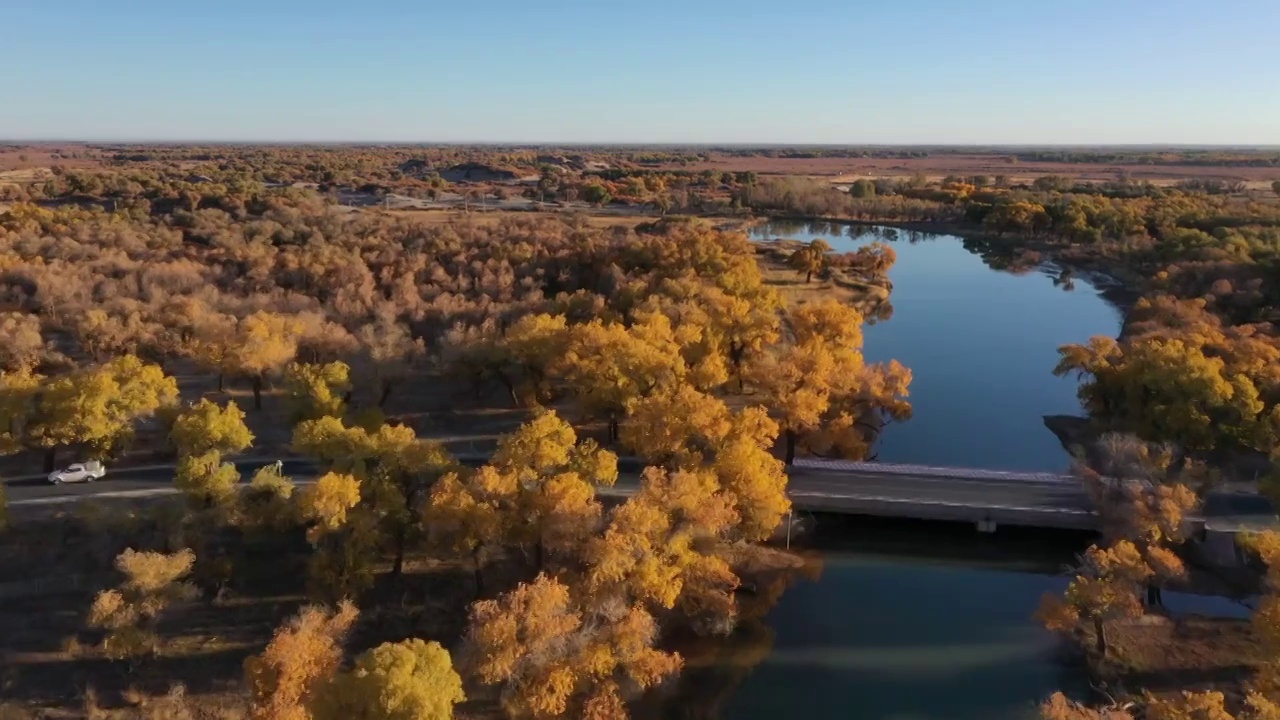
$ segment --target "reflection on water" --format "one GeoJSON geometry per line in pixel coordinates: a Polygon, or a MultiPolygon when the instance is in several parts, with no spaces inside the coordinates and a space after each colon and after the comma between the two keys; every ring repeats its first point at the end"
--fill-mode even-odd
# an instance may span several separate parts
{"type": "MultiPolygon", "coordinates": [[[[1088,543],[1088,535],[1002,529],[994,535],[977,534],[971,526],[822,518],[814,544],[822,550],[821,574],[799,579],[784,592],[779,584],[760,588],[746,620],[732,638],[690,643],[680,648],[689,663],[680,681],[657,698],[647,698],[639,718],[758,720],[1018,720],[1035,717],[1035,704],[1057,689],[1082,693],[1084,680],[1055,660],[1056,641],[1031,618],[1042,595],[1066,587],[1061,571],[1088,543]]],[[[1059,346],[1119,331],[1120,317],[1090,282],[1029,253],[1011,254],[979,241],[883,228],[826,223],[776,223],[756,229],[756,237],[826,238],[837,252],[847,252],[874,241],[892,242],[898,261],[891,270],[893,317],[866,329],[866,354],[873,362],[896,358],[913,369],[914,419],[888,428],[877,448],[881,460],[1001,469],[1064,470],[1069,457],[1043,423],[1043,415],[1078,413],[1075,380],[1052,376],[1059,346]]],[[[1238,615],[1243,609],[1224,601],[1166,593],[1166,604],[1175,611],[1238,615]]]]}
{"type": "Polygon", "coordinates": [[[1071,457],[1042,422],[1045,415],[1080,414],[1076,379],[1052,376],[1060,345],[1083,342],[1095,335],[1116,335],[1120,328],[1120,312],[1102,298],[1088,278],[1075,277],[1033,253],[1013,253],[980,240],[857,225],[776,222],[753,229],[754,238],[826,239],[836,252],[849,252],[875,241],[890,242],[898,257],[891,272],[893,317],[865,328],[866,356],[873,361],[899,360],[914,371],[910,397],[915,411],[913,419],[889,426],[874,449],[881,461],[1012,470],[1065,471],[1071,457]]]}
{"type": "MultiPolygon", "coordinates": [[[[1058,661],[1057,640],[1039,626],[1032,617],[1043,593],[1061,593],[1067,581],[1062,571],[1090,541],[1089,533],[1002,528],[992,535],[976,533],[970,525],[823,517],[812,541],[821,558],[781,593],[783,585],[764,589],[750,615],[766,612],[761,619],[750,617],[732,638],[680,645],[688,664],[679,682],[636,714],[637,718],[704,720],[773,720],[777,718],[885,720],[1021,720],[1035,718],[1035,704],[1059,688],[1083,697],[1089,688],[1080,672],[1058,661]]],[[[1169,592],[1165,602],[1171,612],[1244,617],[1247,609],[1226,599],[1169,592]]]]}

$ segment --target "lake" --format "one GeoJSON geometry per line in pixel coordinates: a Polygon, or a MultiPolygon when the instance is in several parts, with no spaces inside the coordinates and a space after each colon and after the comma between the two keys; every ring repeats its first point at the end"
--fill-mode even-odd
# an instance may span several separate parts
{"type": "MultiPolygon", "coordinates": [[[[958,236],[898,232],[900,239],[888,242],[898,255],[891,271],[893,317],[866,327],[864,355],[872,362],[896,359],[912,370],[911,398],[914,418],[886,428],[874,451],[880,461],[1006,470],[1066,471],[1071,458],[1042,420],[1046,415],[1081,414],[1076,378],[1052,376],[1060,345],[1085,342],[1094,335],[1117,336],[1123,316],[1086,278],[1055,284],[1060,269],[1048,264],[1019,273],[993,269],[958,236]]],[[[752,229],[753,239],[826,239],[837,253],[851,251],[889,235],[884,228],[833,224],[770,223],[752,229]]]]}

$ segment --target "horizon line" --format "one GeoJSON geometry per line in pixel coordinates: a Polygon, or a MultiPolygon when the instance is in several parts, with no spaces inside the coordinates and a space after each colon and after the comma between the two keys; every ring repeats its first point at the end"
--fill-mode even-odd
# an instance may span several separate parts
{"type": "Polygon", "coordinates": [[[740,142],[676,141],[612,141],[458,140],[355,140],[349,139],[307,140],[259,139],[129,139],[107,138],[0,138],[0,145],[71,143],[76,144],[163,145],[278,145],[305,146],[412,146],[585,147],[631,148],[636,147],[708,148],[904,148],[1019,149],[1185,149],[1280,150],[1280,143],[1103,142],[1099,143],[1071,142],[1020,142],[1016,143],[972,142],[859,142],[843,143],[815,142],[772,142],[762,141],[740,142]]]}

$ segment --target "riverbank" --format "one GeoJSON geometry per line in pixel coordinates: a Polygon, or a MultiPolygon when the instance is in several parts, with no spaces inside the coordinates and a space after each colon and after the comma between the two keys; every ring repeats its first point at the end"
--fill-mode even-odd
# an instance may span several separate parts
{"type": "Polygon", "coordinates": [[[805,243],[795,240],[780,239],[756,244],[756,257],[766,284],[772,286],[790,305],[833,298],[858,309],[863,316],[872,320],[887,318],[892,311],[889,305],[893,286],[887,276],[860,278],[840,267],[829,267],[810,280],[790,265],[789,260],[794,253],[804,247],[805,243]]]}
{"type": "Polygon", "coordinates": [[[1003,250],[1004,259],[1035,265],[1050,263],[1071,271],[1097,287],[1103,297],[1123,311],[1126,321],[1133,306],[1144,293],[1142,286],[1147,278],[1136,270],[1107,262],[1106,258],[1091,256],[1082,251],[1084,246],[1064,245],[1050,238],[993,234],[980,226],[954,221],[931,221],[873,220],[818,216],[772,215],[771,220],[805,223],[832,223],[865,227],[885,227],[908,232],[955,236],[992,250],[1003,250]],[[1026,257],[1029,252],[1039,256],[1026,257]]]}
{"type": "Polygon", "coordinates": [[[1092,647],[1094,640],[1091,631],[1079,639],[1082,648],[1077,656],[1088,671],[1092,687],[1118,701],[1141,701],[1144,695],[1171,696],[1187,691],[1217,690],[1236,700],[1243,696],[1248,682],[1271,657],[1247,619],[1235,618],[1150,614],[1133,621],[1112,623],[1107,632],[1108,652],[1103,656],[1092,647]]]}

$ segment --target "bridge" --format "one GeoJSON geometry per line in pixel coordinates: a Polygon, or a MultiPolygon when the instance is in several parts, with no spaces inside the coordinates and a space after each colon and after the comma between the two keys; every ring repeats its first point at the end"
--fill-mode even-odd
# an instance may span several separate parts
{"type": "MultiPolygon", "coordinates": [[[[1075,478],[1065,475],[902,464],[824,460],[803,458],[789,468],[789,492],[795,510],[803,512],[887,517],[973,523],[979,530],[991,532],[1004,525],[1083,530],[1096,530],[1098,521],[1089,498],[1075,478]]],[[[118,470],[97,483],[53,486],[41,476],[7,479],[4,486],[11,508],[63,505],[91,498],[139,498],[173,493],[171,464],[118,470]]],[[[1210,494],[1201,515],[1188,519],[1194,534],[1233,536],[1238,532],[1272,524],[1277,517],[1269,502],[1256,494],[1221,492],[1210,494]]],[[[634,457],[619,460],[620,478],[614,487],[600,490],[602,495],[625,497],[636,491],[643,463],[634,457]]],[[[284,473],[304,482],[318,474],[316,464],[304,459],[285,459],[284,473]]],[[[242,459],[236,463],[246,477],[256,468],[275,459],[242,459]]],[[[458,460],[474,467],[488,461],[487,455],[463,455],[458,460]]]]}

